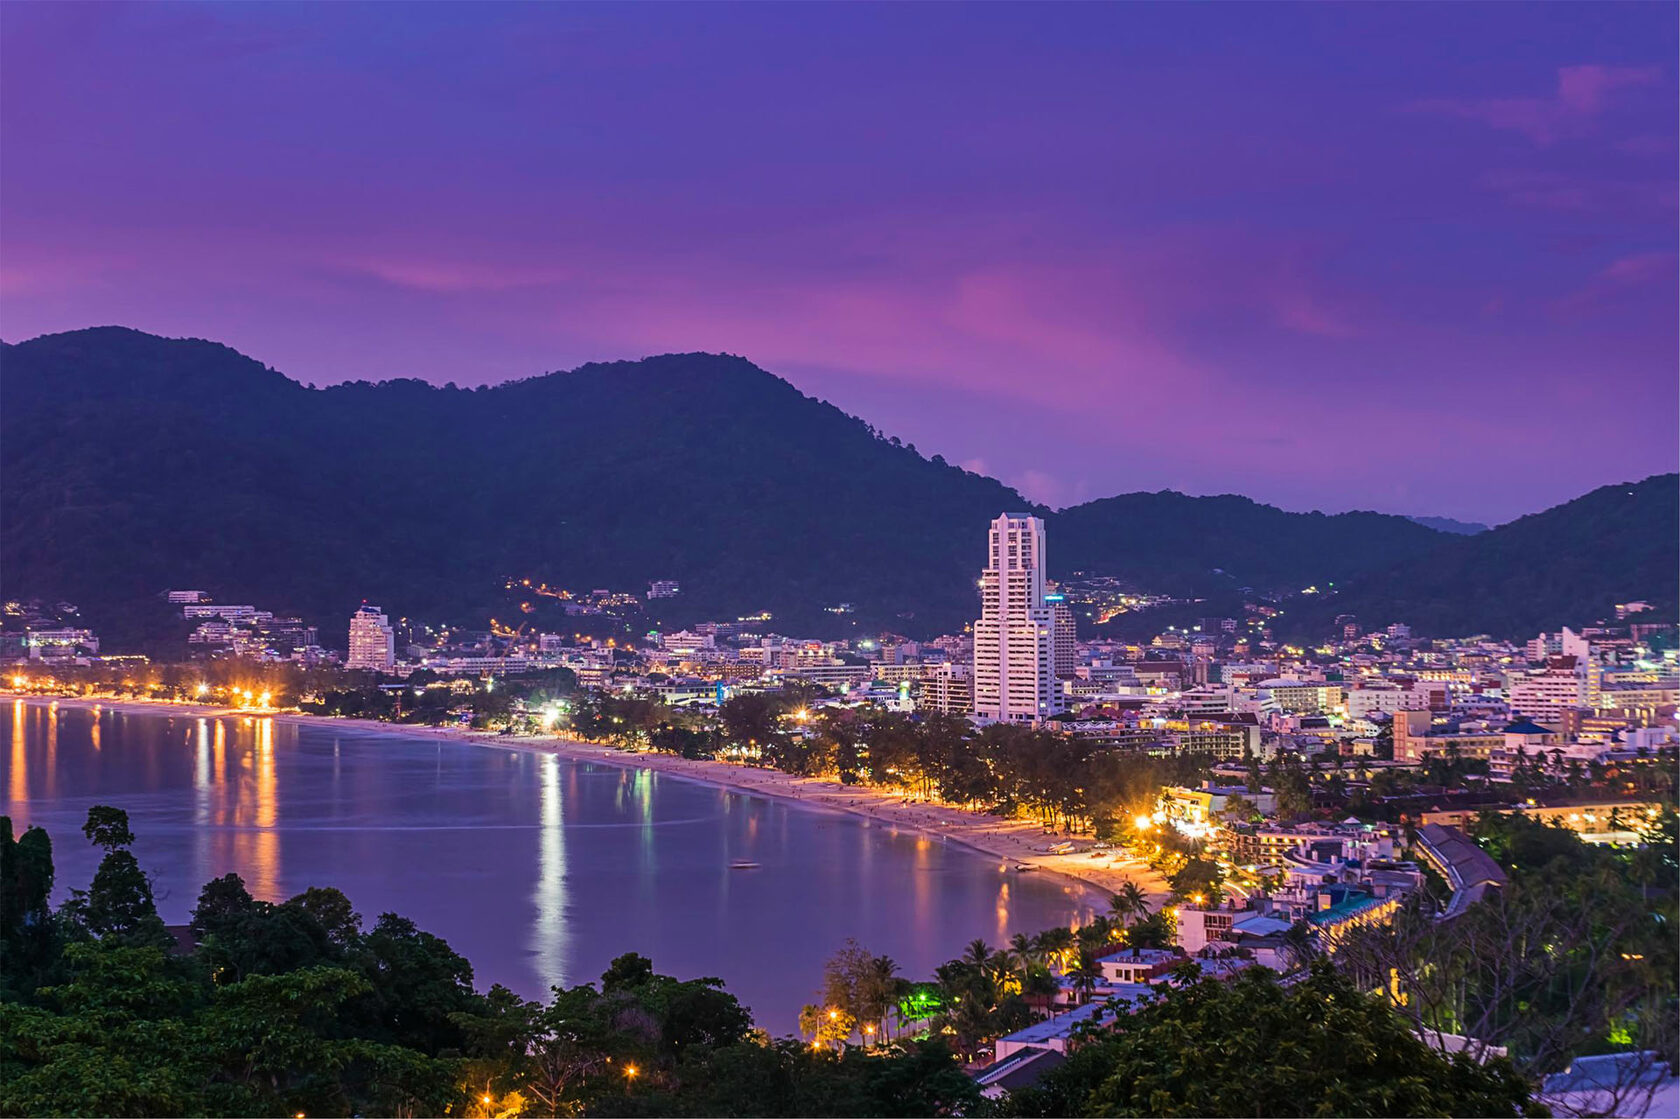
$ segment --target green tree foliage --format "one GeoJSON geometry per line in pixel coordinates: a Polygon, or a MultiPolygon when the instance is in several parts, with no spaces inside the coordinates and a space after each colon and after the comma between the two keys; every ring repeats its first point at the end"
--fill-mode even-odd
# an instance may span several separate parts
{"type": "MultiPolygon", "coordinates": [[[[548,1003],[525,1002],[499,986],[478,994],[469,964],[441,940],[388,913],[367,930],[341,892],[317,887],[278,905],[254,898],[235,874],[206,883],[192,915],[196,951],[172,953],[173,941],[136,935],[149,915],[123,814],[101,809],[87,829],[108,841],[104,881],[75,896],[55,919],[45,908],[52,875],[50,842],[37,828],[13,842],[10,821],[0,817],[8,948],[0,960],[0,1115],[415,1115],[935,1115],[971,1111],[978,1098],[971,1083],[940,1041],[819,1053],[796,1041],[772,1042],[755,1030],[749,1012],[713,978],[680,981],[657,973],[651,961],[632,954],[615,959],[596,985],[557,989],[548,1003]],[[30,955],[11,949],[41,927],[57,930],[30,955]]],[[[857,995],[870,1011],[901,987],[890,960],[863,955],[857,995]]]]}
{"type": "Polygon", "coordinates": [[[1334,959],[1359,982],[1392,992],[1403,1014],[1426,1028],[1470,1036],[1508,1049],[1520,1068],[1536,1078],[1563,1069],[1573,1057],[1615,1051],[1654,1052],[1671,1061],[1678,1055],[1675,1019],[1680,952],[1673,932],[1677,917],[1672,874],[1650,887],[1640,881],[1653,857],[1651,849],[1620,850],[1583,843],[1574,832],[1519,815],[1485,815],[1474,824],[1474,836],[1510,870],[1510,882],[1451,920],[1439,920],[1426,899],[1418,898],[1398,913],[1390,926],[1363,929],[1340,945],[1334,959]]]}
{"type": "Polygon", "coordinates": [[[1424,1043],[1379,999],[1363,992],[1327,964],[1319,964],[1299,983],[1286,988],[1266,969],[1251,969],[1230,982],[1206,979],[1171,988],[1129,1014],[1118,1015],[1112,1034],[1099,1035],[1036,1087],[1011,1095],[1000,1110],[1010,1116],[1510,1116],[1528,1114],[1529,1085],[1502,1059],[1479,1065],[1467,1056],[1446,1056],[1424,1043]]]}
{"type": "Polygon", "coordinates": [[[0,816],[0,956],[7,962],[0,974],[0,998],[12,993],[25,993],[39,983],[54,954],[58,937],[49,905],[54,875],[51,840],[44,828],[32,827],[14,840],[11,818],[0,816]]]}
{"type": "Polygon", "coordinates": [[[150,879],[128,847],[134,840],[125,811],[97,804],[90,809],[83,830],[88,839],[106,851],[87,889],[73,891],[64,913],[78,935],[106,938],[129,945],[167,945],[171,939],[158,915],[150,879]]]}
{"type": "Polygon", "coordinates": [[[1224,874],[1215,860],[1197,856],[1190,859],[1178,870],[1170,876],[1169,881],[1174,899],[1182,901],[1200,897],[1203,904],[1218,902],[1224,874]]]}

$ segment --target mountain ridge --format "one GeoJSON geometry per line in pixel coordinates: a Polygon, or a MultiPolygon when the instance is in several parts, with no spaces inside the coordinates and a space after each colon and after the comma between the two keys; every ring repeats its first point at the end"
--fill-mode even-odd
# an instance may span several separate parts
{"type": "Polygon", "coordinates": [[[470,389],[409,379],[310,387],[220,343],[106,327],[40,337],[0,348],[3,584],[8,597],[47,595],[86,603],[95,617],[170,585],[193,585],[332,622],[367,597],[411,616],[462,622],[506,607],[501,580],[530,576],[573,586],[639,590],[655,577],[683,582],[683,598],[661,607],[676,620],[769,610],[790,630],[889,628],[916,634],[958,629],[972,617],[985,523],[1007,508],[1046,517],[1053,577],[1085,569],[1192,596],[1244,587],[1279,592],[1350,580],[1431,554],[1454,539],[1396,514],[1287,512],[1238,495],[1123,494],[1052,512],[998,481],[922,453],[737,355],[688,353],[589,364],[470,389]],[[823,613],[849,603],[851,616],[823,613]]]}

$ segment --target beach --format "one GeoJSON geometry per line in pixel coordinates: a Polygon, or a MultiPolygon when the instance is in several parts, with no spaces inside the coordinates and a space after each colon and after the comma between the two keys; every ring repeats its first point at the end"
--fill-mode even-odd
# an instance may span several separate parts
{"type": "Polygon", "coordinates": [[[1102,896],[1092,899],[1100,905],[1129,880],[1149,894],[1152,909],[1163,904],[1169,891],[1164,879],[1147,865],[1112,851],[1053,854],[1046,849],[1069,838],[1084,840],[1088,848],[1090,838],[1047,833],[1036,821],[1006,819],[957,807],[910,799],[901,794],[728,762],[692,759],[649,751],[630,751],[557,736],[509,735],[458,727],[440,727],[313,715],[292,711],[265,711],[200,704],[27,695],[15,697],[31,702],[192,717],[241,717],[340,727],[374,733],[443,738],[499,749],[547,753],[572,760],[635,768],[760,796],[856,815],[883,826],[966,846],[1023,872],[1061,875],[1102,896]]]}

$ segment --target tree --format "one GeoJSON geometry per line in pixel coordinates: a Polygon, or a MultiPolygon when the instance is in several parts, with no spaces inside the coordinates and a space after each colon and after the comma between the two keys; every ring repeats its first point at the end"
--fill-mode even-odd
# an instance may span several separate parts
{"type": "Polygon", "coordinates": [[[1318,939],[1310,923],[1303,919],[1293,923],[1281,936],[1282,946],[1292,968],[1303,968],[1320,955],[1318,939]]]}
{"type": "Polygon", "coordinates": [[[133,845],[135,837],[130,828],[127,813],[121,809],[102,805],[95,805],[90,808],[83,829],[85,836],[96,846],[103,848],[107,853],[133,845]]]}
{"type": "Polygon", "coordinates": [[[1130,925],[1149,914],[1150,908],[1147,893],[1134,881],[1128,881],[1110,898],[1110,910],[1123,924],[1130,925]]]}
{"type": "MultiPolygon", "coordinates": [[[[1535,1077],[1562,1070],[1575,1056],[1614,1052],[1674,1054],[1677,1038],[1673,1011],[1680,952],[1672,931],[1676,917],[1674,896],[1650,897],[1630,879],[1627,854],[1582,843],[1573,833],[1519,818],[1477,824],[1478,834],[1511,870],[1511,880],[1450,920],[1442,920],[1419,898],[1402,907],[1388,926],[1364,928],[1339,941],[1335,960],[1360,983],[1388,991],[1402,1012],[1421,1028],[1464,1035],[1508,1050],[1519,1069],[1535,1077]]],[[[1637,1085],[1630,1083],[1606,1113],[1638,1112],[1637,1085]]]]}
{"type": "Polygon", "coordinates": [[[87,890],[73,892],[67,907],[73,921],[88,934],[138,946],[167,944],[171,939],[157,913],[151,882],[130,851],[115,848],[102,859],[87,890]]]}
{"type": "Polygon", "coordinates": [[[1115,1019],[1112,1033],[1088,1043],[1035,1087],[1011,1094],[999,1109],[1005,1116],[1195,1116],[1204,1115],[1289,1116],[1304,1114],[1386,1116],[1433,1115],[1513,1116],[1531,1114],[1530,1086],[1501,1058],[1482,1065],[1464,1054],[1444,1055],[1425,1044],[1378,998],[1366,994],[1327,964],[1318,964],[1303,982],[1285,988],[1268,969],[1250,969],[1228,982],[1208,978],[1161,990],[1156,998],[1115,1019]]]}
{"type": "Polygon", "coordinates": [[[58,931],[52,919],[49,902],[54,879],[54,869],[51,839],[44,829],[32,826],[14,841],[11,818],[0,816],[0,996],[28,990],[40,982],[58,950],[58,931]]]}
{"type": "Polygon", "coordinates": [[[1191,859],[1180,869],[1168,878],[1175,899],[1182,901],[1195,901],[1198,905],[1210,903],[1217,905],[1224,875],[1216,861],[1198,856],[1191,859]]]}
{"type": "Polygon", "coordinates": [[[1067,974],[1072,983],[1081,1003],[1088,1002],[1092,993],[1103,977],[1097,953],[1088,947],[1080,947],[1075,965],[1067,974]]]}

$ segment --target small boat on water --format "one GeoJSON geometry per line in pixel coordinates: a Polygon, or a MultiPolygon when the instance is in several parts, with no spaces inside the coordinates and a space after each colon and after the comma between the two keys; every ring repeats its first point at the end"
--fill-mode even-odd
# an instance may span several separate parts
{"type": "Polygon", "coordinates": [[[759,862],[740,860],[735,860],[729,864],[731,869],[755,869],[760,866],[759,862]]]}

